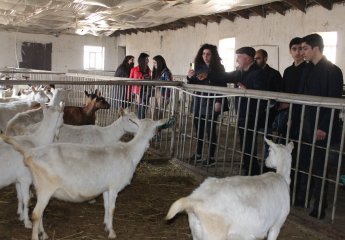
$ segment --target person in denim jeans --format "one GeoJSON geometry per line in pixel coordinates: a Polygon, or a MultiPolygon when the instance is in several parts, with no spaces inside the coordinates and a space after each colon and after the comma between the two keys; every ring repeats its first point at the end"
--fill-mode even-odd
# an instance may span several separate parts
{"type": "MultiPolygon", "coordinates": [[[[222,111],[227,111],[228,107],[227,98],[206,98],[194,96],[192,102],[191,111],[193,114],[194,120],[194,127],[196,131],[197,143],[196,153],[189,159],[192,161],[202,161],[202,153],[204,142],[204,136],[205,128],[208,135],[209,144],[208,159],[204,160],[202,164],[209,166],[213,166],[216,164],[215,153],[217,142],[217,126],[216,122],[222,111]]],[[[209,44],[202,45],[197,54],[194,61],[195,69],[190,69],[188,73],[187,80],[189,84],[211,85],[216,86],[226,86],[226,82],[219,82],[219,77],[225,73],[225,69],[221,62],[218,51],[216,46],[209,44]]],[[[203,96],[213,96],[215,95],[205,92],[196,92],[195,94],[203,96]]]]}

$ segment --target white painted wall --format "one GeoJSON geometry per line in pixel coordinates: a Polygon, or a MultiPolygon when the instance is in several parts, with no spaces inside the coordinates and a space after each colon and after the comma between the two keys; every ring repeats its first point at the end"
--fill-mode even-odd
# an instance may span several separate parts
{"type": "Polygon", "coordinates": [[[1,44],[0,49],[0,68],[5,67],[18,67],[17,60],[20,62],[21,57],[20,48],[17,43],[25,42],[23,41],[42,43],[52,43],[52,71],[65,72],[69,69],[83,69],[83,49],[84,45],[96,45],[105,47],[105,64],[104,66],[105,70],[115,70],[118,64],[117,57],[117,49],[116,38],[87,36],[67,35],[60,35],[58,38],[50,35],[32,34],[9,32],[0,32],[0,40],[1,44]]]}
{"type": "MultiPolygon", "coordinates": [[[[198,24],[194,27],[185,28],[174,31],[173,30],[156,32],[132,34],[118,37],[118,44],[127,47],[127,53],[137,57],[141,51],[145,51],[149,53],[151,58],[160,53],[166,60],[168,65],[174,74],[186,74],[189,68],[189,62],[193,60],[200,45],[207,42],[213,44],[218,45],[219,39],[230,37],[236,37],[236,48],[247,45],[251,46],[258,45],[277,45],[279,48],[279,70],[282,74],[284,69],[292,63],[288,47],[289,41],[294,37],[298,36],[302,37],[313,32],[334,31],[338,31],[338,43],[336,64],[345,72],[345,4],[336,4],[331,11],[319,6],[308,8],[306,15],[298,10],[290,10],[283,16],[277,13],[273,14],[269,14],[266,18],[258,17],[252,17],[248,20],[241,18],[236,18],[234,22],[229,21],[224,19],[220,24],[214,23],[206,25],[198,24]]],[[[269,57],[269,62],[278,62],[278,59],[273,59],[269,57]]]]}

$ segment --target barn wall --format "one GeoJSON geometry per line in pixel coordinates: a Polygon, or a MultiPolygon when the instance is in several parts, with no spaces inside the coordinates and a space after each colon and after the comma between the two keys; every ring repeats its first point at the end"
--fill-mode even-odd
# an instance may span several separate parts
{"type": "Polygon", "coordinates": [[[17,60],[20,62],[21,55],[20,50],[20,44],[25,41],[29,42],[46,43],[52,43],[53,47],[52,52],[52,71],[66,72],[69,69],[83,69],[83,49],[84,45],[96,45],[105,47],[105,64],[104,66],[105,70],[114,70],[118,64],[117,57],[116,39],[108,37],[81,36],[67,35],[61,35],[57,37],[51,35],[31,34],[8,32],[0,32],[0,40],[1,44],[0,51],[0,68],[5,67],[18,67],[17,60]]]}
{"type": "Polygon", "coordinates": [[[344,72],[345,68],[345,4],[337,4],[333,6],[333,10],[329,11],[322,7],[318,6],[308,8],[305,14],[298,10],[290,10],[283,16],[277,13],[273,14],[269,14],[266,18],[258,17],[252,17],[248,20],[241,18],[236,18],[234,22],[223,19],[220,24],[216,23],[211,23],[207,25],[198,24],[194,27],[185,28],[174,31],[171,30],[165,31],[124,35],[118,37],[118,43],[122,46],[127,46],[127,53],[131,54],[137,57],[141,51],[145,51],[149,53],[151,58],[159,53],[166,58],[168,66],[170,67],[174,74],[186,74],[189,67],[189,62],[193,60],[197,51],[201,44],[206,42],[218,45],[219,39],[230,37],[236,37],[236,48],[246,45],[277,45],[279,48],[279,59],[273,59],[269,57],[269,62],[279,62],[279,70],[282,74],[286,67],[292,63],[288,48],[289,41],[296,36],[303,36],[313,32],[334,31],[338,31],[338,42],[336,63],[344,72]]]}

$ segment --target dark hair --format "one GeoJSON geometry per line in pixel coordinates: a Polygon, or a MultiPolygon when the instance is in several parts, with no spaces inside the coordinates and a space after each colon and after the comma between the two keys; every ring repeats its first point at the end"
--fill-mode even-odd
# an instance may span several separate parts
{"type": "Polygon", "coordinates": [[[260,49],[258,50],[256,51],[259,52],[263,55],[263,58],[268,58],[268,54],[266,50],[262,49],[260,49]]]}
{"type": "Polygon", "coordinates": [[[138,63],[140,70],[140,72],[144,74],[147,73],[147,72],[149,68],[149,66],[147,66],[146,62],[146,58],[147,58],[150,56],[146,53],[140,53],[139,57],[138,58],[138,63]]]}
{"type": "Polygon", "coordinates": [[[130,55],[127,55],[124,59],[122,63],[123,64],[127,64],[128,66],[128,62],[130,59],[134,59],[134,56],[130,55]]]}
{"type": "Polygon", "coordinates": [[[198,51],[194,61],[195,63],[195,69],[197,69],[201,67],[201,66],[205,64],[202,55],[203,55],[203,51],[206,49],[210,50],[212,54],[211,61],[209,66],[209,70],[212,71],[218,72],[218,71],[222,72],[226,71],[224,70],[224,66],[221,63],[221,59],[218,52],[217,48],[215,45],[207,44],[203,44],[198,51]]]}
{"type": "Polygon", "coordinates": [[[165,59],[160,55],[156,55],[156,56],[152,58],[157,62],[157,68],[153,68],[152,77],[153,79],[158,80],[160,79],[161,74],[164,69],[167,69],[167,67],[165,59]]]}
{"type": "Polygon", "coordinates": [[[128,78],[129,77],[131,68],[133,68],[134,64],[133,63],[129,64],[128,61],[133,58],[135,57],[131,55],[129,55],[125,57],[123,61],[118,67],[115,72],[115,77],[124,77],[128,78]]]}
{"type": "Polygon", "coordinates": [[[320,52],[323,52],[324,46],[323,40],[321,36],[319,34],[313,33],[315,34],[311,34],[304,37],[303,38],[302,42],[304,42],[312,47],[312,48],[317,47],[319,48],[320,52]]]}
{"type": "Polygon", "coordinates": [[[299,37],[296,37],[292,39],[289,44],[289,48],[291,51],[291,47],[294,45],[298,45],[301,44],[303,39],[299,37]]]}

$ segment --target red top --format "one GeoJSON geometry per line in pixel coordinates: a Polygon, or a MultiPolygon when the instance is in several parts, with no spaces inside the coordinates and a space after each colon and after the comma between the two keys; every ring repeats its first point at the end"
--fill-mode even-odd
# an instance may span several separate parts
{"type": "MultiPolygon", "coordinates": [[[[144,76],[140,70],[139,66],[136,66],[131,69],[129,78],[133,78],[137,80],[144,79],[151,79],[151,74],[152,74],[150,69],[148,67],[147,70],[147,74],[144,76]]],[[[131,95],[131,93],[138,94],[140,94],[140,86],[134,85],[133,86],[129,86],[128,89],[127,99],[130,99],[131,95]]]]}

